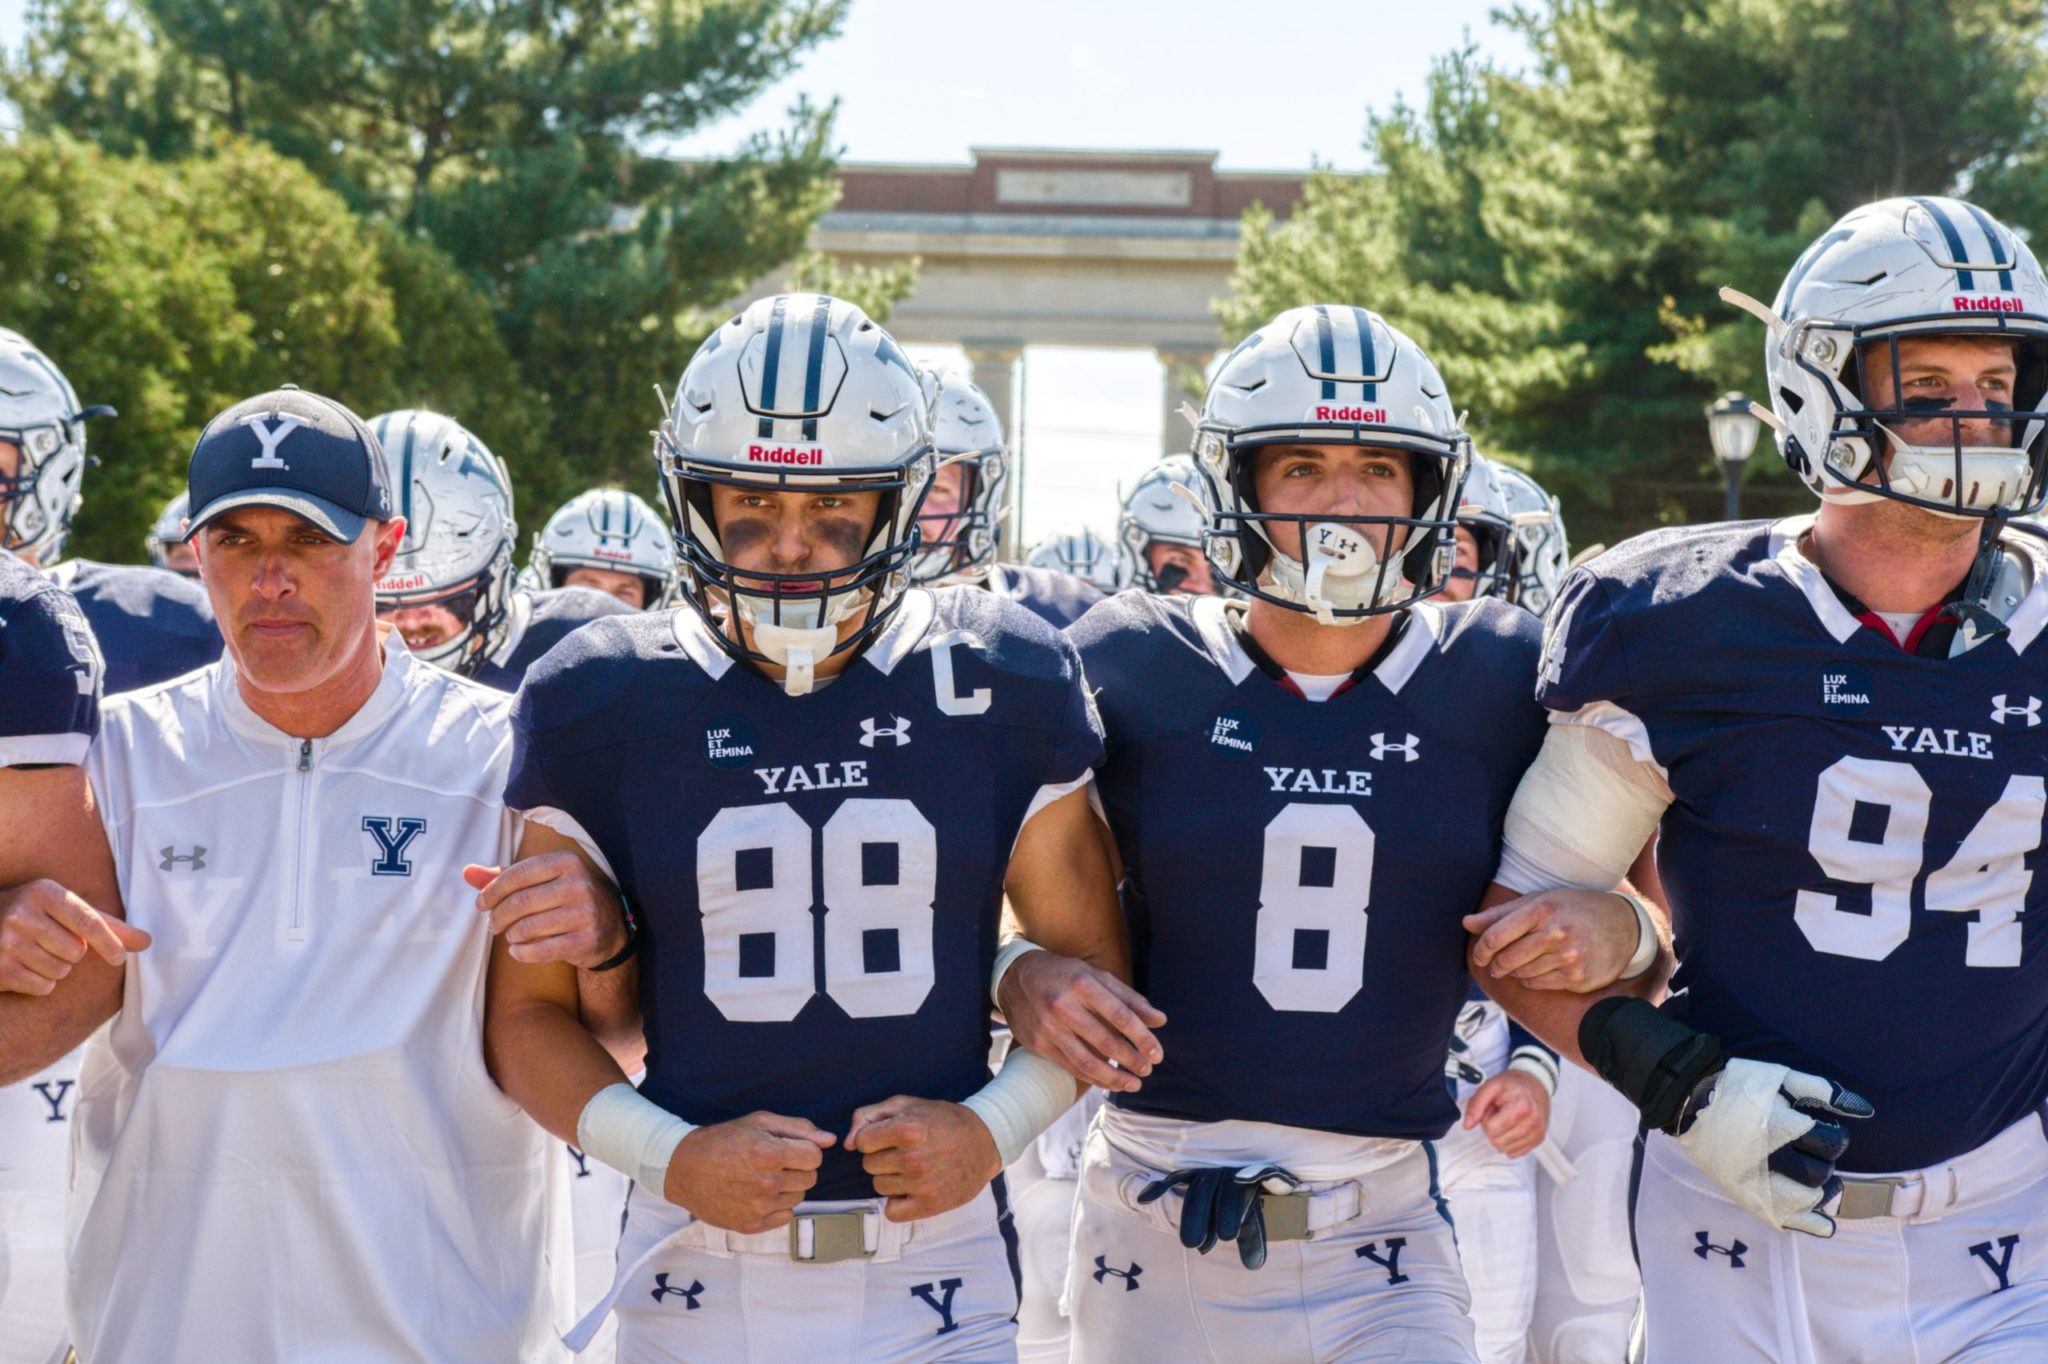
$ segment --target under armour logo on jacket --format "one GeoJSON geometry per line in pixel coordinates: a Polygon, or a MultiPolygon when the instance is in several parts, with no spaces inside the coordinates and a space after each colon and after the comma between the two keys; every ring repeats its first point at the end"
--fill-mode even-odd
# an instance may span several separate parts
{"type": "Polygon", "coordinates": [[[685,1299],[686,1310],[697,1310],[699,1306],[697,1298],[705,1290],[701,1282],[694,1279],[689,1287],[672,1286],[668,1283],[670,1275],[667,1271],[655,1275],[656,1286],[651,1292],[651,1296],[657,1303],[661,1303],[667,1295],[682,1295],[685,1299]]]}
{"type": "Polygon", "coordinates": [[[251,463],[251,469],[272,469],[285,470],[289,467],[277,452],[284,439],[305,423],[303,418],[287,413],[252,414],[241,422],[257,436],[262,451],[251,463]]]}
{"type": "Polygon", "coordinates": [[[934,1334],[947,1334],[959,1328],[953,1316],[953,1304],[956,1291],[963,1285],[963,1279],[949,1278],[938,1281],[936,1294],[932,1283],[914,1285],[910,1289],[911,1294],[940,1314],[942,1324],[934,1334]]]}
{"type": "Polygon", "coordinates": [[[1388,743],[1383,733],[1374,733],[1371,737],[1372,745],[1371,756],[1374,761],[1383,760],[1388,754],[1401,753],[1406,761],[1411,763],[1419,759],[1419,738],[1411,733],[1404,735],[1404,743],[1388,743]]]}
{"type": "Polygon", "coordinates": [[[369,833],[377,844],[378,854],[370,867],[374,876],[411,876],[414,866],[403,857],[407,847],[427,829],[426,821],[417,818],[364,817],[361,823],[363,831],[369,833]]]}
{"type": "Polygon", "coordinates": [[[1734,1239],[1731,1247],[1725,1247],[1712,1243],[1709,1233],[1705,1231],[1698,1231],[1695,1236],[1698,1243],[1693,1252],[1703,1260],[1709,1259],[1713,1254],[1726,1256],[1732,1269],[1739,1269],[1745,1266],[1742,1257],[1750,1249],[1738,1239],[1734,1239]]]}
{"type": "Polygon", "coordinates": [[[159,864],[159,869],[166,872],[171,871],[179,864],[188,864],[193,871],[200,871],[206,868],[205,856],[207,849],[202,846],[195,846],[189,853],[181,854],[177,853],[174,846],[165,846],[161,850],[162,859],[159,864]]]}
{"type": "Polygon", "coordinates": [[[2042,724],[2040,712],[2043,704],[2040,698],[2029,696],[2025,706],[2008,706],[2008,694],[1999,694],[1992,697],[1993,706],[1991,717],[1995,723],[2003,725],[2008,717],[2024,717],[2028,729],[2042,724]]]}
{"type": "Polygon", "coordinates": [[[1107,1265],[1105,1256],[1096,1256],[1095,1261],[1096,1268],[1092,1276],[1099,1285],[1108,1277],[1116,1277],[1124,1281],[1125,1292],[1139,1291],[1140,1285],[1138,1281],[1143,1267],[1134,1261],[1128,1270],[1114,1268],[1107,1265]]]}
{"type": "Polygon", "coordinates": [[[908,731],[911,727],[910,721],[892,714],[889,718],[894,722],[892,727],[881,726],[873,717],[865,718],[861,721],[863,733],[858,742],[864,747],[875,748],[878,740],[887,739],[899,748],[911,742],[908,731]]]}

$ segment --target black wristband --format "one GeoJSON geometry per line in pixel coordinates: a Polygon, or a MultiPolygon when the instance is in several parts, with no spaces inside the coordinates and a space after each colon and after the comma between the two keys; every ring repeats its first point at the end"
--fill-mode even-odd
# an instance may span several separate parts
{"type": "Polygon", "coordinates": [[[598,965],[586,969],[594,973],[608,972],[618,968],[638,953],[640,942],[640,932],[638,923],[629,903],[621,893],[621,908],[628,936],[626,942],[618,952],[598,965]]]}
{"type": "Polygon", "coordinates": [[[1686,1101],[1699,1082],[1724,1067],[1726,1058],[1718,1037],[1695,1030],[1640,998],[1620,997],[1597,1001],[1581,1020],[1578,1044],[1589,1065],[1641,1111],[1647,1126],[1674,1134],[1686,1101]]]}

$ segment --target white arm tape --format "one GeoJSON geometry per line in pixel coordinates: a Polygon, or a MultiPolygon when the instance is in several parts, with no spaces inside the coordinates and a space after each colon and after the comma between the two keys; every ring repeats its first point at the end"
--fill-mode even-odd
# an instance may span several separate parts
{"type": "Polygon", "coordinates": [[[1608,890],[1621,882],[1674,798],[1661,773],[1638,758],[1628,741],[1603,728],[1559,719],[1551,725],[1536,758],[1521,779],[1506,815],[1498,882],[1520,894],[1569,886],[1608,890]]]}
{"type": "Polygon", "coordinates": [[[987,1085],[961,1102],[977,1114],[989,1128],[1005,1166],[1012,1163],[1077,1100],[1076,1082],[1067,1072],[1054,1063],[1021,1048],[1013,1047],[999,1070],[987,1085]]]}
{"type": "Polygon", "coordinates": [[[1618,890],[1613,892],[1627,902],[1635,914],[1638,928],[1638,941],[1634,952],[1622,972],[1620,979],[1626,981],[1634,980],[1646,973],[1657,960],[1660,943],[1654,922],[1644,901],[1634,894],[1618,890]]]}
{"type": "Polygon", "coordinates": [[[619,1082],[603,1088],[587,1102],[577,1122],[578,1146],[585,1154],[622,1173],[642,1187],[659,1194],[663,1191],[670,1159],[682,1139],[695,1127],[640,1095],[630,1084],[619,1082]]]}
{"type": "Polygon", "coordinates": [[[1012,938],[1003,944],[996,955],[990,981],[990,998],[992,1006],[1000,1011],[1001,1006],[998,996],[1000,984],[1008,970],[1020,958],[1030,952],[1046,950],[1020,936],[1012,938]]]}
{"type": "Polygon", "coordinates": [[[1558,1082],[1558,1066],[1549,1053],[1540,1048],[1525,1046],[1515,1050],[1512,1054],[1507,1069],[1525,1072],[1538,1079],[1550,1095],[1555,1096],[1558,1082]]]}

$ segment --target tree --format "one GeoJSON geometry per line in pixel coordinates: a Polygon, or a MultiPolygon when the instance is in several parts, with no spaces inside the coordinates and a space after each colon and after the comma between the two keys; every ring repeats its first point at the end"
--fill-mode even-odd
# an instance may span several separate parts
{"type": "MultiPolygon", "coordinates": [[[[517,367],[514,384],[443,390],[450,413],[484,430],[509,397],[522,424],[505,452],[520,482],[525,520],[590,483],[610,478],[644,488],[650,472],[648,430],[660,420],[653,387],[671,384],[725,301],[801,255],[811,225],[834,201],[832,110],[798,103],[780,136],[753,138],[726,158],[683,164],[660,155],[660,147],[736,108],[842,24],[846,0],[389,0],[129,0],[35,0],[26,55],[0,78],[31,131],[62,127],[116,149],[173,158],[201,154],[224,132],[258,139],[303,163],[361,213],[388,226],[387,264],[402,269],[404,250],[429,247],[455,262],[487,299],[491,322],[517,367]]],[[[845,276],[842,282],[880,312],[909,287],[902,270],[845,276]]]]}
{"type": "MultiPolygon", "coordinates": [[[[1576,539],[1611,539],[1657,521],[1713,516],[1716,497],[1701,408],[1725,387],[1761,394],[1761,337],[1754,323],[1718,302],[1721,284],[1769,298],[1801,248],[1832,219],[1859,203],[1890,194],[1974,191],[1994,210],[2039,202],[2048,80],[2042,9],[2008,0],[1960,0],[1937,7],[1900,0],[1553,0],[1504,16],[1535,58],[1526,75],[1492,69],[1466,50],[1435,65],[1424,104],[1368,121],[1375,172],[1363,178],[1319,177],[1293,220],[1248,219],[1228,325],[1237,330],[1313,296],[1369,303],[1416,336],[1443,368],[1483,450],[1510,455],[1563,494],[1576,539]]],[[[1758,458],[1752,507],[1792,511],[1808,504],[1774,459],[1758,458]]]]}

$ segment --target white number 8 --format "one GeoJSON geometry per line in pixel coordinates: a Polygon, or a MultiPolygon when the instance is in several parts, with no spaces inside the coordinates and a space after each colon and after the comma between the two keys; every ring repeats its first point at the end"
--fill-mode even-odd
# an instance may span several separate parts
{"type": "Polygon", "coordinates": [[[1350,805],[1290,803],[1265,828],[1253,983],[1276,1011],[1338,1012],[1361,990],[1376,837],[1361,815],[1350,805]]]}

